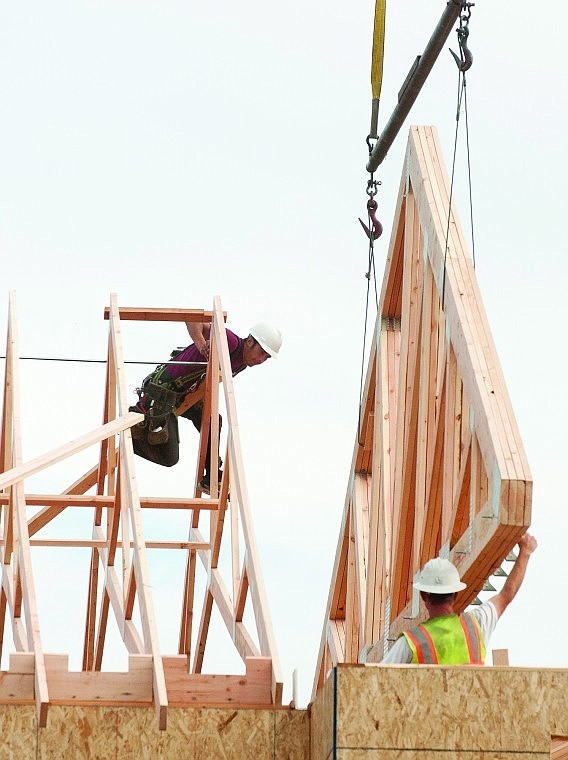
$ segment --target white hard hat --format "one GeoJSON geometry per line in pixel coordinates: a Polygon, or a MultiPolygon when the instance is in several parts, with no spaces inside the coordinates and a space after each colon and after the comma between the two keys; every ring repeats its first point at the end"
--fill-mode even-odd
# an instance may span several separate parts
{"type": "Polygon", "coordinates": [[[414,586],[417,590],[435,594],[447,594],[460,591],[465,588],[467,584],[463,583],[460,578],[457,568],[448,560],[438,557],[427,562],[419,575],[418,580],[414,582],[414,586]]]}
{"type": "Polygon", "coordinates": [[[250,334],[271,357],[276,357],[282,344],[282,336],[280,330],[265,322],[259,322],[250,329],[250,334]]]}

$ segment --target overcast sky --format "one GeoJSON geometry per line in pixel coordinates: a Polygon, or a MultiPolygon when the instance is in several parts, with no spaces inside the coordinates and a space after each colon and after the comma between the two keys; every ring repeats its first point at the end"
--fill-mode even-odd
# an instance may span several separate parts
{"type": "MultiPolygon", "coordinates": [[[[1,335],[5,333],[8,291],[17,290],[21,356],[104,359],[108,326],[102,314],[112,291],[124,306],[209,308],[218,293],[232,328],[242,335],[261,317],[280,325],[285,337],[281,357],[238,377],[235,386],[251,504],[285,682],[284,700],[291,699],[291,671],[299,668],[300,706],[309,699],[355,436],[363,343],[367,245],[356,218],[365,212],[373,2],[176,2],[140,0],[29,0],[25,3],[0,2],[0,242],[2,253],[1,335]]],[[[475,63],[467,76],[477,275],[534,477],[533,530],[540,543],[521,594],[500,623],[490,647],[509,647],[511,665],[566,666],[563,637],[567,576],[564,559],[568,514],[564,477],[566,470],[565,338],[567,281],[565,128],[567,112],[563,25],[525,0],[512,4],[478,1],[472,12],[469,41],[475,63]]],[[[105,370],[100,365],[22,361],[23,459],[32,458],[101,424],[105,370]]],[[[61,550],[35,567],[45,651],[70,652],[72,668],[80,667],[89,552],[67,555],[61,550]]],[[[376,247],[379,280],[383,271],[409,123],[436,125],[450,167],[455,123],[457,70],[445,49],[380,172],[379,215],[386,230],[376,247]]],[[[415,0],[388,6],[380,129],[392,113],[398,91],[416,55],[421,53],[444,9],[444,0],[415,0]]],[[[182,460],[172,471],[137,460],[141,494],[187,494],[192,484],[197,435],[190,424],[181,426],[182,460]]],[[[125,359],[157,362],[188,340],[184,326],[129,324],[124,327],[125,359]]],[[[175,653],[178,630],[166,612],[179,604],[181,565],[161,556],[150,566],[157,593],[162,651],[175,653]]],[[[26,483],[28,491],[61,491],[95,462],[95,448],[26,483]]],[[[459,213],[469,236],[464,136],[461,132],[456,190],[459,213]]],[[[227,647],[222,635],[206,666],[224,669],[227,647]]],[[[129,386],[133,389],[147,370],[128,365],[129,386]]],[[[167,527],[181,539],[188,528],[182,523],[167,527]]],[[[67,520],[71,536],[79,524],[67,520]]],[[[148,519],[149,539],[157,527],[148,519]]]]}

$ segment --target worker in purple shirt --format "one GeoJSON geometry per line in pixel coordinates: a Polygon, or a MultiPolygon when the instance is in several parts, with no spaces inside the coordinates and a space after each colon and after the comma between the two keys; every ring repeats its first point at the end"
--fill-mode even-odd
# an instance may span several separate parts
{"type": "MultiPolygon", "coordinates": [[[[173,363],[163,363],[145,379],[139,392],[139,402],[130,410],[145,413],[145,420],[132,428],[133,447],[136,454],[159,465],[170,467],[179,461],[179,439],[177,415],[172,409],[180,406],[188,394],[194,391],[204,383],[209,356],[211,323],[185,323],[193,343],[182,350],[172,352],[173,363]],[[163,393],[168,394],[163,406],[155,399],[163,393]]],[[[247,368],[261,364],[270,358],[278,355],[282,342],[281,332],[268,323],[262,322],[252,327],[247,338],[241,338],[227,328],[226,333],[233,376],[247,368]]],[[[192,421],[197,430],[201,431],[203,408],[203,401],[199,400],[180,415],[192,421]]],[[[206,454],[205,473],[199,485],[200,489],[207,494],[210,490],[211,449],[209,440],[206,454]]],[[[221,430],[222,418],[219,414],[219,431],[221,430]]],[[[219,470],[223,463],[219,460],[219,470]]]]}

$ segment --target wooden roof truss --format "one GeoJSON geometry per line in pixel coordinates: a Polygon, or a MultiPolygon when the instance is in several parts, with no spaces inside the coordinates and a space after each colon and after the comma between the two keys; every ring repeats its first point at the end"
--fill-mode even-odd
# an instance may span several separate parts
{"type": "MultiPolygon", "coordinates": [[[[4,628],[10,625],[15,651],[9,653],[9,671],[0,672],[0,702],[36,702],[40,726],[45,726],[49,703],[155,705],[160,728],[166,728],[167,705],[210,704],[264,705],[281,703],[282,680],[253,528],[239,436],[231,367],[220,299],[215,298],[212,310],[120,309],[114,294],[104,316],[110,320],[103,423],[100,427],[29,462],[22,462],[21,445],[19,362],[15,293],[10,294],[0,457],[1,579],[0,602],[0,655],[5,647],[4,628]],[[128,410],[121,331],[121,319],[172,321],[212,321],[211,353],[207,371],[202,430],[193,493],[178,498],[139,496],[130,428],[144,417],[128,410]],[[91,548],[82,672],[69,672],[66,656],[44,653],[32,567],[35,546],[78,546],[91,548]],[[156,548],[178,549],[186,554],[184,577],[171,580],[179,589],[181,608],[178,653],[164,656],[160,651],[147,553],[156,548]],[[61,494],[26,494],[25,479],[92,445],[99,445],[99,461],[61,494]],[[206,675],[201,672],[212,612],[215,605],[245,666],[245,675],[206,675]],[[227,415],[227,448],[219,498],[203,498],[198,485],[203,473],[208,434],[211,438],[213,462],[219,449],[219,384],[211,379],[220,377],[227,415]],[[143,533],[142,509],[171,510],[188,510],[188,533],[176,542],[151,542],[143,533]],[[75,539],[42,539],[41,531],[67,509],[88,508],[93,511],[92,536],[75,539]],[[128,654],[129,670],[126,674],[101,671],[110,614],[114,616],[128,654]],[[223,538],[230,543],[231,577],[223,577],[219,561],[223,538]],[[196,591],[196,574],[201,564],[207,579],[200,614],[196,591]],[[250,632],[242,620],[247,599],[251,602],[256,630],[250,632]],[[196,633],[193,629],[194,617],[199,621],[196,633]],[[209,530],[202,528],[206,517],[209,530]]],[[[211,493],[216,493],[217,472],[212,474],[211,493]]]]}
{"type": "Polygon", "coordinates": [[[435,128],[411,127],[365,384],[360,418],[318,659],[314,689],[314,696],[330,667],[339,662],[380,661],[392,639],[423,615],[412,592],[413,578],[427,560],[438,555],[452,559],[468,586],[457,598],[460,611],[473,601],[492,572],[499,567],[530,523],[532,484],[530,472],[487,321],[472,264],[455,211],[449,215],[449,185],[435,128]]]}

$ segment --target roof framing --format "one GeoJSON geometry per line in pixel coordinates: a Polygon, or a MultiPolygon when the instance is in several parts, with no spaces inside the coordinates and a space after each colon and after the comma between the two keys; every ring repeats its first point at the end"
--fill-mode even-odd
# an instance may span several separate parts
{"type": "Polygon", "coordinates": [[[0,454],[0,549],[1,571],[0,606],[0,656],[6,647],[5,628],[10,627],[15,651],[9,651],[9,671],[0,672],[0,703],[36,703],[39,726],[45,726],[49,704],[154,704],[160,729],[166,728],[168,705],[280,705],[282,697],[282,678],[255,538],[244,470],[230,360],[220,299],[215,297],[212,310],[119,308],[116,294],[105,311],[109,332],[102,426],[28,462],[22,462],[21,447],[19,360],[15,293],[10,294],[0,454]],[[144,417],[128,410],[121,328],[123,319],[142,321],[211,321],[212,339],[205,387],[203,420],[193,492],[175,497],[139,496],[130,428],[144,417]],[[37,547],[86,547],[91,549],[81,672],[69,672],[67,655],[49,655],[43,651],[32,558],[37,547]],[[157,548],[183,551],[186,558],[184,576],[171,581],[182,597],[178,653],[161,653],[147,552],[157,548]],[[25,479],[95,444],[99,447],[98,462],[62,493],[26,494],[25,479]],[[213,608],[217,609],[244,665],[245,675],[203,674],[203,662],[213,608]],[[188,510],[188,534],[177,541],[150,541],[144,536],[142,509],[188,510]],[[219,450],[219,387],[223,388],[227,418],[227,449],[222,483],[216,483],[217,473],[212,474],[211,492],[219,492],[219,498],[203,498],[198,485],[203,474],[208,437],[211,436],[213,462],[219,450]],[[42,528],[57,525],[57,517],[67,510],[80,508],[93,510],[92,535],[73,538],[42,538],[42,528]],[[127,674],[101,671],[110,615],[114,616],[128,656],[129,668],[127,674]],[[205,589],[197,631],[192,630],[196,611],[196,576],[200,564],[204,569],[205,589]],[[219,561],[222,543],[232,556],[230,578],[224,578],[219,561]],[[250,600],[255,628],[250,632],[243,621],[245,606],[250,600]],[[225,522],[229,522],[229,535],[223,543],[225,522]],[[29,517],[29,508],[41,508],[29,517]]]}
{"type": "Polygon", "coordinates": [[[413,578],[427,560],[440,554],[451,559],[468,585],[456,602],[460,611],[470,604],[530,524],[532,479],[483,305],[475,274],[455,209],[450,209],[449,184],[435,128],[415,125],[410,131],[364,390],[360,423],[355,446],[318,657],[313,693],[315,697],[330,667],[340,662],[380,661],[399,632],[425,615],[412,591],[413,578]]]}

